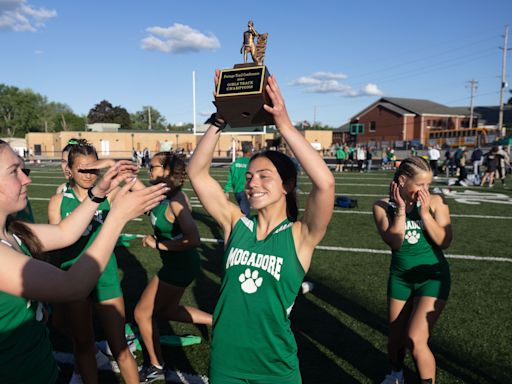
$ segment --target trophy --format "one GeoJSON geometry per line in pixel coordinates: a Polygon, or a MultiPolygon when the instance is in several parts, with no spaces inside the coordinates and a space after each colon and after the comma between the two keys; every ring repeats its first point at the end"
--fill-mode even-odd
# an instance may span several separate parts
{"type": "Polygon", "coordinates": [[[273,105],[265,90],[269,73],[263,62],[264,58],[268,33],[259,34],[254,28],[252,19],[248,24],[248,30],[243,33],[243,44],[239,52],[244,55],[244,64],[235,64],[233,69],[225,69],[220,71],[219,81],[216,89],[215,104],[219,113],[231,127],[246,127],[266,125],[275,125],[273,116],[264,110],[263,104],[273,105]],[[253,62],[247,63],[249,53],[253,62]]]}

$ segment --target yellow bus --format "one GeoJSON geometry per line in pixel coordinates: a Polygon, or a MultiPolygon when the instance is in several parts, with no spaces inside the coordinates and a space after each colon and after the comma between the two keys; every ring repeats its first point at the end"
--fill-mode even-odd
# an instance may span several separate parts
{"type": "Polygon", "coordinates": [[[428,141],[429,145],[434,145],[436,144],[442,147],[448,146],[453,147],[465,146],[467,147],[482,146],[488,144],[488,129],[482,127],[470,128],[472,129],[466,128],[456,130],[452,129],[434,130],[430,132],[428,141]]]}

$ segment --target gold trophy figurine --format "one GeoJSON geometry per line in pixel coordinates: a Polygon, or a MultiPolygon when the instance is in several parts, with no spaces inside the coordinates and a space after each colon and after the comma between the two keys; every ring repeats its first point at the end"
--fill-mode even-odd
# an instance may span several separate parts
{"type": "Polygon", "coordinates": [[[268,35],[268,33],[260,34],[254,29],[254,24],[251,19],[248,23],[248,30],[243,33],[243,43],[241,48],[240,53],[244,55],[244,63],[247,63],[247,57],[250,52],[253,62],[259,65],[263,65],[263,63],[268,35]],[[253,43],[255,38],[257,38],[257,44],[253,43]]]}

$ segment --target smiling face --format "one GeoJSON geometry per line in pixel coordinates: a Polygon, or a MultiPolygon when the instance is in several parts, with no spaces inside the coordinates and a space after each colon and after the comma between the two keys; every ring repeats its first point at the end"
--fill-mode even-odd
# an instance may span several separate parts
{"type": "Polygon", "coordinates": [[[418,192],[421,190],[427,190],[432,182],[433,177],[432,172],[428,171],[421,171],[416,173],[413,177],[408,177],[403,175],[399,177],[399,183],[404,186],[400,190],[400,194],[405,201],[412,202],[417,202],[418,192]]]}
{"type": "Polygon", "coordinates": [[[83,164],[94,163],[97,159],[97,157],[93,155],[77,155],[74,159],[72,166],[67,168],[71,171],[70,172],[71,178],[76,186],[83,189],[87,189],[92,186],[95,182],[97,178],[98,172],[97,170],[81,170],[80,167],[83,164]]]}
{"type": "Polygon", "coordinates": [[[254,159],[250,162],[246,174],[246,178],[245,191],[251,207],[258,210],[274,204],[283,204],[286,208],[286,191],[283,185],[283,182],[277,170],[273,164],[268,158],[262,156],[254,159]]]}
{"type": "Polygon", "coordinates": [[[13,151],[8,145],[2,144],[4,145],[0,145],[0,178],[2,181],[0,184],[0,209],[8,214],[17,212],[25,208],[27,201],[27,186],[31,183],[31,179],[23,173],[23,162],[13,151]]]}

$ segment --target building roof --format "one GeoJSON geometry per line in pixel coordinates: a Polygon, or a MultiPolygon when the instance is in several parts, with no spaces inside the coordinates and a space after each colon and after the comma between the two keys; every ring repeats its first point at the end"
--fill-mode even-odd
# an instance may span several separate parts
{"type": "Polygon", "coordinates": [[[350,128],[350,122],[347,122],[339,127],[332,130],[334,132],[349,132],[350,128]]]}
{"type": "Polygon", "coordinates": [[[393,97],[382,97],[359,113],[353,116],[350,120],[358,119],[359,117],[375,107],[380,106],[401,115],[409,114],[422,115],[445,115],[449,116],[460,115],[465,115],[464,113],[460,113],[452,108],[447,106],[424,99],[397,98],[393,97]]]}

